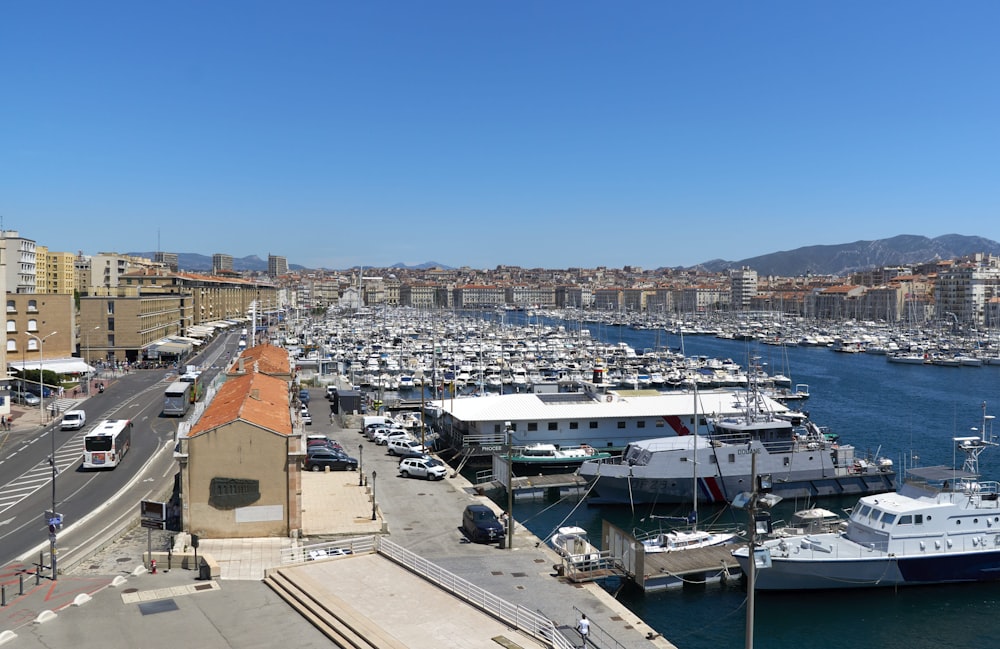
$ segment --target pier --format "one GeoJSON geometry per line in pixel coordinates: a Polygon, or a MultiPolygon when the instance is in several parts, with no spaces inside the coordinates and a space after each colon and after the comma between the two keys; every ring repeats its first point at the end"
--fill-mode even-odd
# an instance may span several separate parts
{"type": "Polygon", "coordinates": [[[622,570],[625,576],[645,592],[653,592],[693,585],[723,582],[741,578],[741,570],[731,554],[732,550],[745,544],[733,544],[663,553],[646,553],[643,544],[632,535],[605,520],[602,526],[602,546],[616,566],[622,570]]]}

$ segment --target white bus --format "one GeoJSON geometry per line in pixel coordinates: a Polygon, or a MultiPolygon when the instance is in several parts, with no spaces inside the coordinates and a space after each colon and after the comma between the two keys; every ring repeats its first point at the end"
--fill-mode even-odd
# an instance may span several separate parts
{"type": "Polygon", "coordinates": [[[102,420],[84,436],[85,447],[82,467],[86,469],[115,468],[121,461],[127,453],[130,447],[133,423],[129,420],[102,420]]]}
{"type": "Polygon", "coordinates": [[[184,416],[189,410],[191,403],[191,393],[194,383],[178,380],[171,383],[166,387],[164,395],[164,406],[162,412],[164,416],[184,416]]]}

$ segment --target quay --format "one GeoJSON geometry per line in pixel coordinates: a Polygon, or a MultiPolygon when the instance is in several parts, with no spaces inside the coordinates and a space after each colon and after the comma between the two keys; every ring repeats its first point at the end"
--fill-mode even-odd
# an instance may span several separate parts
{"type": "Polygon", "coordinates": [[[199,550],[219,576],[183,569],[160,560],[158,573],[147,572],[146,530],[127,532],[119,542],[87,555],[71,553],[59,563],[64,572],[54,583],[44,579],[19,594],[13,572],[0,575],[9,597],[0,611],[0,645],[24,649],[76,649],[84,638],[108,637],[109,629],[123,645],[163,649],[184,645],[207,647],[274,647],[293,641],[300,648],[342,646],[428,649],[445,647],[492,648],[579,647],[575,626],[582,613],[592,622],[588,646],[600,649],[668,649],[674,646],[595,583],[573,581],[558,574],[559,556],[517,523],[511,549],[467,542],[460,530],[461,512],[468,503],[493,504],[461,475],[434,482],[398,477],[395,459],[359,435],[355,424],[339,427],[316,424],[311,432],[322,432],[363,455],[362,471],[303,474],[303,538],[201,539],[199,550]],[[355,548],[348,554],[327,550],[345,546],[355,548]]]}

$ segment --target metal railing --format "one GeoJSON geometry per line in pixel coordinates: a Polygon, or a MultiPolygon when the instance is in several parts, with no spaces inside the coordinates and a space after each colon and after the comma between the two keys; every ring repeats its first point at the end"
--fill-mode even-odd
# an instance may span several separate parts
{"type": "Polygon", "coordinates": [[[396,544],[381,537],[377,541],[377,551],[384,556],[453,594],[486,613],[556,649],[575,649],[574,644],[564,637],[552,621],[537,613],[506,601],[396,544]]]}
{"type": "Polygon", "coordinates": [[[351,554],[376,552],[376,541],[374,535],[355,538],[287,548],[283,548],[280,553],[280,558],[283,565],[323,559],[351,554]]]}

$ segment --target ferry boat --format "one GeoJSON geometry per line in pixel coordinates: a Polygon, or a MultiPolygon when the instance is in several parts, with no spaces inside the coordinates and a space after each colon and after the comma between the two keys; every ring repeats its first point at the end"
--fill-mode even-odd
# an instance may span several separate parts
{"type": "MultiPolygon", "coordinates": [[[[980,480],[978,458],[984,449],[997,445],[986,429],[994,417],[986,415],[984,403],[983,427],[978,436],[952,438],[958,450],[966,456],[962,470],[941,466],[909,469],[905,484],[894,493],[862,497],[853,509],[845,531],[807,535],[765,541],[756,548],[755,588],[759,590],[804,590],[899,586],[1000,580],[1000,482],[980,480]]],[[[748,569],[748,549],[743,548],[732,551],[745,573],[748,569]]]]}
{"type": "Polygon", "coordinates": [[[853,446],[840,443],[837,436],[820,427],[800,413],[771,410],[769,402],[752,385],[741,415],[711,419],[708,435],[688,435],[636,441],[628,445],[621,457],[583,462],[577,474],[586,479],[593,503],[616,504],[702,502],[711,503],[728,503],[751,482],[751,458],[756,454],[758,474],[772,474],[775,495],[785,498],[809,499],[828,496],[860,495],[890,491],[895,488],[895,473],[891,460],[858,457],[853,446]]]}

